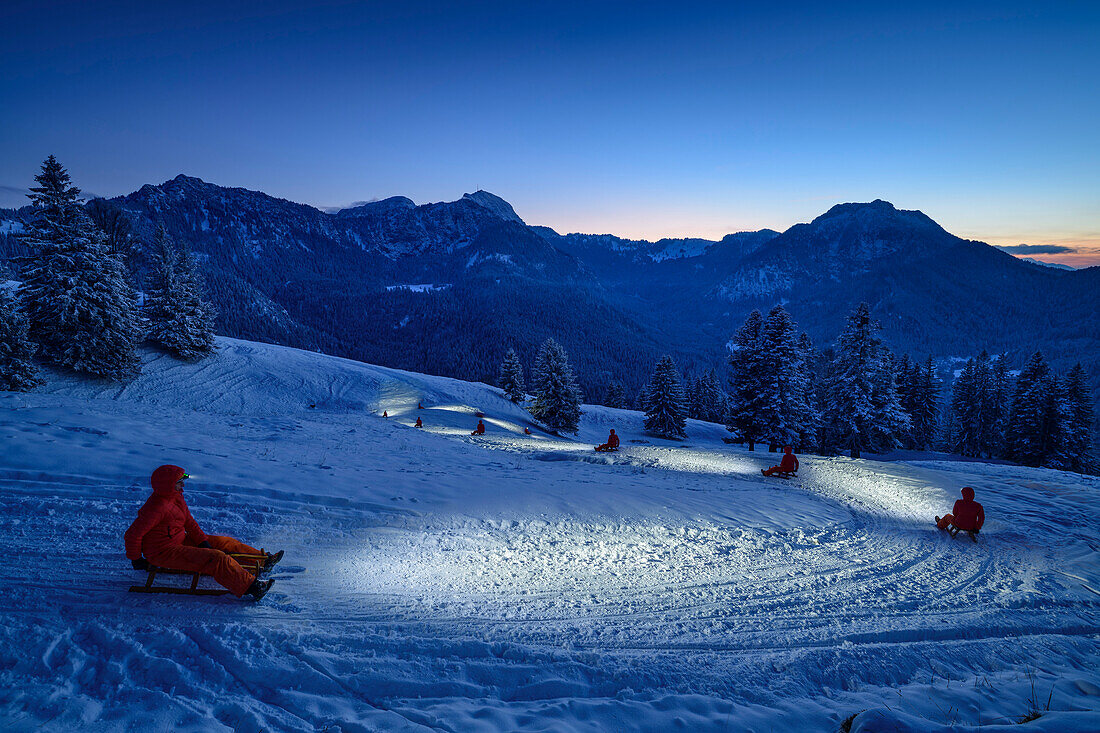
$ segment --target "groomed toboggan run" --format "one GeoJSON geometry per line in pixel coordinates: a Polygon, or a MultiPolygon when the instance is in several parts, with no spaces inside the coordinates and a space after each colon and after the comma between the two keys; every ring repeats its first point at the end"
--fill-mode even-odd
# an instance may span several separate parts
{"type": "Polygon", "coordinates": [[[0,727],[5,730],[468,731],[533,730],[837,731],[843,723],[858,731],[1097,731],[1100,720],[1100,480],[1061,472],[954,460],[877,461],[803,456],[796,480],[765,479],[759,472],[778,456],[722,443],[723,427],[690,421],[687,441],[670,442],[644,434],[640,413],[587,405],[577,438],[551,436],[490,386],[393,370],[281,347],[221,338],[216,357],[191,365],[147,351],[142,376],[126,386],[53,374],[38,393],[0,395],[0,727]],[[188,501],[202,528],[287,554],[264,601],[126,593],[142,577],[123,556],[122,535],[149,491],[149,473],[164,462],[186,467],[188,501]],[[948,510],[963,485],[974,485],[988,517],[978,544],[937,531],[931,518],[948,510]],[[612,426],[623,440],[619,453],[594,453],[612,426]],[[476,411],[485,412],[486,436],[472,438],[476,411]],[[1015,724],[1032,710],[1043,714],[1021,727],[1015,724]]]}

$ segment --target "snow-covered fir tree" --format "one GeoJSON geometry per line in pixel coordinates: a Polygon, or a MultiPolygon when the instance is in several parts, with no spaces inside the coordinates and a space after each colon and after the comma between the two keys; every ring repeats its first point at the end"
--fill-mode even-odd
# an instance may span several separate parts
{"type": "Polygon", "coordinates": [[[687,410],[684,391],[680,375],[671,356],[666,355],[658,362],[645,390],[645,402],[644,407],[645,417],[644,424],[647,431],[665,438],[686,438],[686,428],[687,410]]]}
{"type": "Polygon", "coordinates": [[[789,314],[780,304],[770,311],[761,331],[761,401],[758,416],[762,429],[761,438],[767,441],[773,450],[778,446],[792,445],[798,448],[801,436],[812,436],[814,416],[807,402],[808,381],[805,374],[802,352],[799,347],[796,325],[789,314]]]}
{"type": "Polygon", "coordinates": [[[935,445],[937,428],[940,412],[940,383],[935,371],[933,359],[929,356],[924,365],[914,363],[911,367],[909,385],[911,404],[909,411],[911,422],[910,434],[912,447],[918,450],[929,450],[935,445]]]}
{"type": "Polygon", "coordinates": [[[542,345],[537,356],[532,377],[535,400],[530,409],[531,414],[551,430],[557,432],[578,432],[582,397],[566,353],[562,346],[553,339],[547,339],[542,345]]]}
{"type": "Polygon", "coordinates": [[[145,313],[149,326],[148,338],[183,359],[195,360],[210,354],[214,348],[213,318],[210,305],[204,301],[201,295],[202,284],[194,257],[188,250],[179,248],[174,244],[161,223],[158,227],[152,253],[152,265],[146,302],[145,313]]]}
{"type": "Polygon", "coordinates": [[[687,377],[684,381],[683,386],[685,397],[685,403],[687,407],[687,416],[692,419],[699,419],[700,406],[698,400],[698,384],[699,380],[697,378],[687,377]]]}
{"type": "Polygon", "coordinates": [[[898,395],[900,405],[908,414],[912,415],[914,398],[915,382],[915,364],[911,363],[908,354],[904,354],[896,364],[898,395]]]}
{"type": "Polygon", "coordinates": [[[138,272],[140,268],[141,250],[136,244],[131,220],[119,206],[101,198],[95,198],[86,205],[85,210],[93,222],[104,236],[106,246],[123,261],[131,286],[139,285],[138,272]]]}
{"type": "Polygon", "coordinates": [[[525,386],[522,363],[514,349],[510,348],[500,366],[498,384],[510,400],[515,403],[522,401],[525,396],[524,388],[525,386]]]}
{"type": "Polygon", "coordinates": [[[29,339],[27,320],[17,299],[8,287],[0,284],[0,390],[9,391],[30,391],[43,383],[32,359],[37,346],[29,339]]]}
{"type": "Polygon", "coordinates": [[[1007,457],[1030,466],[1048,466],[1058,463],[1061,410],[1058,404],[1059,390],[1056,379],[1052,374],[1041,352],[1036,352],[1018,376],[1012,402],[1010,417],[1006,437],[1007,457]]]}
{"type": "Polygon", "coordinates": [[[950,440],[950,451],[965,456],[982,456],[981,436],[983,431],[983,401],[979,377],[979,367],[972,357],[967,362],[953,383],[950,407],[953,414],[952,433],[950,440]]]}
{"type": "Polygon", "coordinates": [[[756,441],[761,440],[768,426],[761,419],[764,401],[764,356],[761,341],[763,318],[759,310],[753,310],[734,336],[732,350],[729,360],[731,371],[730,377],[729,410],[727,428],[747,441],[749,450],[754,450],[756,441]]]}
{"type": "Polygon", "coordinates": [[[871,428],[871,448],[881,451],[901,447],[903,438],[911,431],[911,418],[901,407],[897,390],[897,379],[895,361],[890,353],[885,347],[880,347],[880,358],[873,364],[872,383],[873,390],[872,401],[875,410],[871,428]]]}
{"type": "Polygon", "coordinates": [[[991,362],[991,392],[987,401],[989,417],[989,430],[983,441],[988,446],[990,455],[1000,457],[1005,454],[1005,435],[1008,423],[1011,394],[1011,378],[1008,367],[1006,354],[1001,354],[991,362]]]}
{"type": "Polygon", "coordinates": [[[606,395],[603,404],[606,406],[614,408],[622,408],[626,407],[626,389],[622,382],[613,379],[608,386],[606,395]]]}
{"type": "Polygon", "coordinates": [[[23,279],[20,290],[28,320],[30,338],[39,345],[42,356],[70,369],[117,380],[135,374],[139,368],[135,345],[140,330],[133,289],[127,284],[121,259],[106,246],[103,235],[89,219],[79,202],[79,189],[70,185],[70,176],[51,155],[44,163],[29,196],[34,207],[33,218],[21,238],[33,254],[24,260],[23,279]]]}
{"type": "Polygon", "coordinates": [[[871,317],[868,304],[862,302],[848,318],[847,326],[837,339],[825,409],[828,446],[850,450],[851,457],[858,458],[865,449],[888,449],[897,444],[898,438],[909,427],[909,419],[900,406],[890,356],[875,333],[881,328],[871,317]]]}
{"type": "Polygon", "coordinates": [[[1068,409],[1068,420],[1063,432],[1065,436],[1067,464],[1067,469],[1079,472],[1092,473],[1096,471],[1096,462],[1092,454],[1092,429],[1094,422],[1094,411],[1091,393],[1087,380],[1087,376],[1081,364],[1077,363],[1069,372],[1065,381],[1065,393],[1068,409]]]}
{"type": "Polygon", "coordinates": [[[800,369],[805,385],[805,393],[804,398],[808,413],[798,440],[798,445],[805,448],[819,443],[819,436],[821,424],[821,415],[819,393],[820,389],[818,369],[819,355],[809,335],[803,331],[798,338],[798,351],[800,359],[800,369]]]}
{"type": "Polygon", "coordinates": [[[720,423],[725,420],[725,408],[726,400],[721,388],[718,376],[715,370],[711,369],[700,377],[695,383],[694,395],[695,403],[695,414],[693,418],[709,422],[720,423]]]}

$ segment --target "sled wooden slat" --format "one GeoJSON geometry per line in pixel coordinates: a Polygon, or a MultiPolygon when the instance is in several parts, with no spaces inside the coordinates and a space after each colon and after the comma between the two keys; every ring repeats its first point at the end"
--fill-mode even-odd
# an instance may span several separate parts
{"type": "Polygon", "coordinates": [[[172,594],[189,595],[212,596],[219,596],[229,593],[229,590],[180,588],[179,587],[157,586],[150,587],[146,586],[131,586],[128,592],[156,594],[172,594]]]}
{"type": "MultiPolygon", "coordinates": [[[[206,574],[197,572],[150,566],[145,584],[131,586],[128,592],[143,593],[162,593],[188,595],[217,596],[229,593],[227,589],[201,589],[197,587],[202,576],[212,577],[206,574]],[[191,575],[191,582],[189,587],[165,586],[157,586],[153,584],[158,574],[173,575],[191,575]]],[[[254,576],[258,577],[262,570],[262,561],[267,556],[239,554],[230,554],[247,570],[254,576]]]]}

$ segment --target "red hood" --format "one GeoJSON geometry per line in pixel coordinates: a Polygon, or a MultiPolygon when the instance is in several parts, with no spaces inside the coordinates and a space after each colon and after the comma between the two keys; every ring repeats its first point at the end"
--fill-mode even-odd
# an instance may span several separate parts
{"type": "Polygon", "coordinates": [[[185,471],[180,467],[172,465],[164,465],[157,468],[153,473],[150,480],[154,493],[162,495],[170,495],[178,493],[175,487],[176,482],[185,475],[185,471]]]}
{"type": "Polygon", "coordinates": [[[973,500],[975,493],[973,488],[968,486],[963,488],[961,491],[963,498],[969,500],[973,500]]]}

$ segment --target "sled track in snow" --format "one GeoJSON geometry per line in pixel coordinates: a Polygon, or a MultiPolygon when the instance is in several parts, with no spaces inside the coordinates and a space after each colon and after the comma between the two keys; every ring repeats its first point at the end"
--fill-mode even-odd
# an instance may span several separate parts
{"type": "MultiPolygon", "coordinates": [[[[686,527],[650,522],[495,522],[431,517],[384,504],[224,485],[188,494],[206,527],[247,538],[291,538],[286,563],[307,568],[280,581],[261,605],[221,598],[150,598],[124,592],[138,577],[122,559],[120,538],[146,491],[143,486],[103,485],[78,476],[0,472],[0,543],[20,559],[18,571],[4,571],[0,610],[16,622],[11,630],[48,660],[87,659],[101,677],[111,664],[155,666],[183,691],[196,684],[176,668],[180,653],[210,660],[202,674],[249,696],[276,684],[299,685],[387,711],[395,700],[445,696],[523,700],[646,689],[721,696],[744,703],[772,704],[780,696],[849,688],[862,680],[901,685],[929,669],[949,678],[985,675],[1052,652],[1068,660],[1090,659],[1100,645],[1100,605],[1095,598],[1065,592],[1047,549],[1023,544],[1010,533],[985,535],[979,544],[951,539],[918,519],[923,506],[904,513],[912,478],[868,477],[887,492],[883,501],[854,489],[849,475],[823,466],[781,490],[830,496],[851,507],[846,521],[780,531],[702,524],[686,527]],[[75,634],[52,638],[34,627],[44,598],[82,619],[75,634]],[[241,645],[278,668],[275,682],[238,658],[241,645]],[[51,580],[60,558],[65,568],[66,588],[51,580]],[[112,649],[112,661],[92,663],[96,649],[112,649]],[[461,665],[465,678],[451,681],[448,665],[461,665]]],[[[268,709],[266,722],[292,727],[323,726],[325,717],[303,713],[290,702],[268,709]]],[[[231,726],[241,721],[232,705],[218,714],[231,726]]]]}

